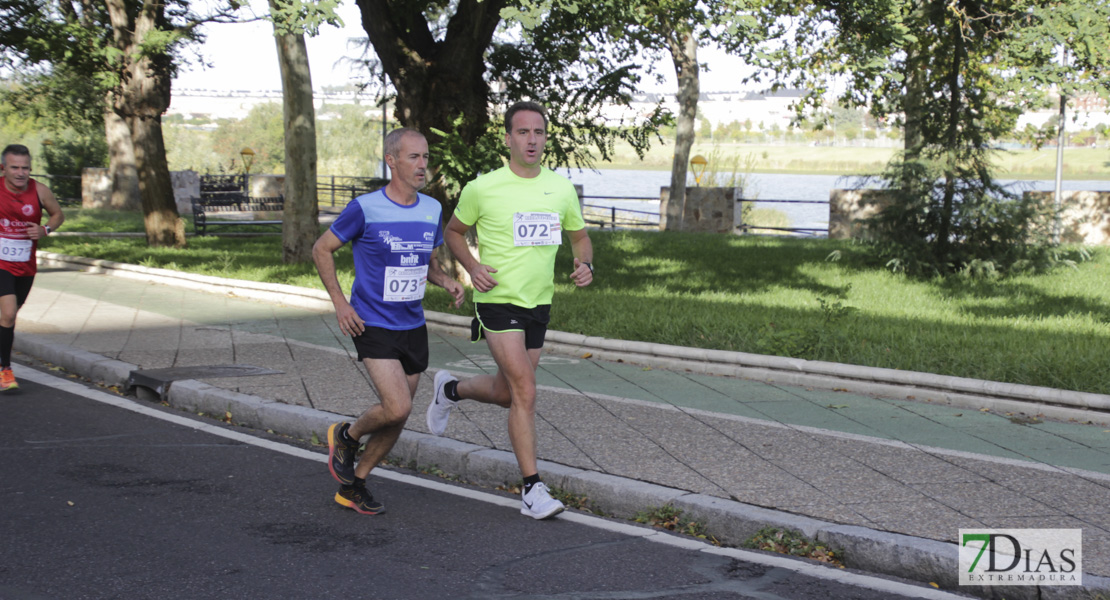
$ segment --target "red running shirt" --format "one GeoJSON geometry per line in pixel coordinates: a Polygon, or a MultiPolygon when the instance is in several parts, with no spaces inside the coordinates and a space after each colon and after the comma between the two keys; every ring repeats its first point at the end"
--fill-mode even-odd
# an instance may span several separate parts
{"type": "Polygon", "coordinates": [[[34,179],[30,179],[26,190],[20,193],[12,192],[8,187],[4,178],[0,176],[0,268],[16,276],[33,276],[38,272],[36,259],[37,241],[29,238],[26,231],[27,226],[40,224],[42,216],[42,208],[38,197],[37,184],[34,179]]]}

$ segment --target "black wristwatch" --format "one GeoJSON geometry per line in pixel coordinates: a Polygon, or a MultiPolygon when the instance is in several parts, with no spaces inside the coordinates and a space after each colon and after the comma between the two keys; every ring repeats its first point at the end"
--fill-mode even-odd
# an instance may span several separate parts
{"type": "Polygon", "coordinates": [[[580,264],[584,264],[585,265],[590,269],[591,273],[594,273],[594,268],[590,262],[580,261],[580,264]]]}

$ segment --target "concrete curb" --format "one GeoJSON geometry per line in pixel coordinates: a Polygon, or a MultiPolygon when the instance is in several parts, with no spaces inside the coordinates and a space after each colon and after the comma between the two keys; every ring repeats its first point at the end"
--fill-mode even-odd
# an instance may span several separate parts
{"type": "MultiPolygon", "coordinates": [[[[992,598],[1003,589],[1007,598],[1068,598],[1072,592],[1060,592],[1055,588],[1039,588],[1046,595],[1038,596],[1038,588],[970,588],[957,586],[957,546],[949,543],[838,524],[636,480],[540,460],[540,468],[549,484],[586,498],[592,509],[628,520],[641,512],[668,505],[681,510],[688,519],[703,523],[723,545],[740,545],[764,526],[792,529],[841,551],[847,563],[854,569],[924,582],[936,582],[940,587],[992,598]]],[[[231,391],[194,380],[172,381],[162,398],[176,409],[221,417],[228,411],[233,423],[303,439],[325,440],[328,426],[345,416],[231,391]]],[[[435,466],[450,475],[475,484],[489,486],[510,485],[521,480],[516,460],[512,453],[422,433],[405,430],[389,456],[407,465],[435,466]]],[[[137,366],[25,334],[16,338],[16,349],[93,380],[123,388],[137,366]]],[[[1084,591],[1110,591],[1110,579],[1084,575],[1084,591]]]]}
{"type": "MultiPolygon", "coordinates": [[[[681,371],[740,377],[777,383],[933,402],[972,409],[986,408],[996,412],[1046,416],[1053,419],[1110,424],[1110,395],[989,381],[966,378],[747,353],[690,348],[644,342],[618,340],[549,330],[547,340],[550,349],[571,354],[590,354],[597,359],[614,360],[681,371]]],[[[228,279],[40,251],[38,257],[40,265],[79,270],[172,285],[315,310],[332,310],[330,299],[324,291],[294,286],[228,279]]],[[[465,336],[469,335],[471,318],[426,310],[428,325],[465,336]]]]}

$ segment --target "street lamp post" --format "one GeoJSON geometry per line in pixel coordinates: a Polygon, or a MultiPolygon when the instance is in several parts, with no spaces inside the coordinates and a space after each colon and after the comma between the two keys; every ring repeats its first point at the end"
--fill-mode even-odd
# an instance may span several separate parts
{"type": "Polygon", "coordinates": [[[245,193],[249,196],[250,192],[249,187],[249,177],[250,169],[253,163],[255,152],[249,147],[243,147],[240,152],[243,166],[243,188],[245,193]]]}
{"type": "Polygon", "coordinates": [[[700,155],[695,155],[690,161],[691,166],[693,171],[696,185],[700,186],[700,180],[707,168],[708,162],[704,156],[700,155]]]}

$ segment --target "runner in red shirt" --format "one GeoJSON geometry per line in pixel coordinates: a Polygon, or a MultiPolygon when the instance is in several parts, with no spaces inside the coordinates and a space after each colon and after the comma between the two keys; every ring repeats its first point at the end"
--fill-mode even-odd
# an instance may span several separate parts
{"type": "Polygon", "coordinates": [[[65,221],[59,204],[50,189],[31,178],[31,157],[28,147],[16,144],[6,146],[0,155],[2,171],[0,190],[0,391],[17,390],[18,384],[11,369],[11,354],[14,341],[14,330],[17,314],[30,292],[37,269],[36,254],[38,240],[48,235],[65,221]],[[50,215],[46,225],[41,225],[43,209],[50,215]]]}

